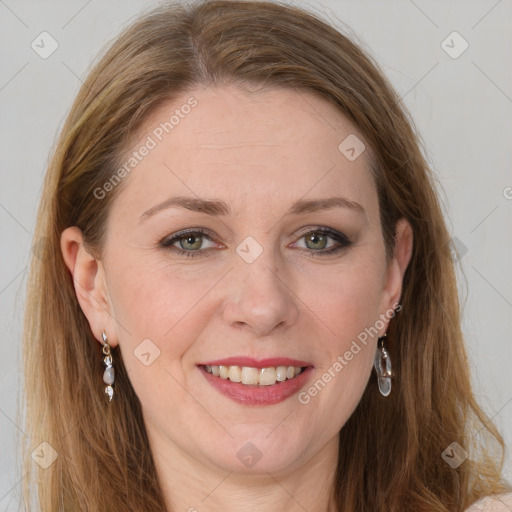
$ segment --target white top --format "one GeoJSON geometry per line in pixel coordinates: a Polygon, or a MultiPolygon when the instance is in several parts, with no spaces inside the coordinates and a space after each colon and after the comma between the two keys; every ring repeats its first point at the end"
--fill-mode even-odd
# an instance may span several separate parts
{"type": "Polygon", "coordinates": [[[466,510],[466,512],[512,512],[512,493],[505,494],[486,497],[472,505],[471,507],[466,510]]]}

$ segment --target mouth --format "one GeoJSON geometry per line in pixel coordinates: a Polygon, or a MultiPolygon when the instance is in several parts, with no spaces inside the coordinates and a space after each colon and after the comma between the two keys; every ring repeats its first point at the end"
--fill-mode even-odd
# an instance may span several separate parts
{"type": "Polygon", "coordinates": [[[284,358],[259,361],[249,358],[233,358],[199,364],[197,366],[208,382],[219,392],[236,402],[246,405],[270,405],[278,403],[284,400],[300,390],[306,383],[313,373],[314,367],[306,362],[284,358]]]}
{"type": "Polygon", "coordinates": [[[295,378],[303,372],[307,367],[288,366],[266,367],[261,368],[233,365],[208,365],[203,365],[204,371],[216,377],[233,382],[242,384],[248,386],[269,386],[295,378]]]}

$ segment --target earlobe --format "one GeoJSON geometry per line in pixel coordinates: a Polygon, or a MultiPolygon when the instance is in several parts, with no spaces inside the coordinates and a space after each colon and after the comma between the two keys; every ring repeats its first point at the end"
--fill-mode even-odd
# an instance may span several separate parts
{"type": "Polygon", "coordinates": [[[74,226],[65,229],[61,235],[61,250],[64,261],[71,274],[77,299],[83,312],[87,318],[95,338],[101,343],[103,330],[109,330],[109,338],[113,341],[112,345],[117,344],[116,336],[112,328],[112,317],[110,313],[111,307],[108,298],[108,292],[105,281],[103,265],[96,258],[84,245],[83,234],[78,227],[74,226]]]}

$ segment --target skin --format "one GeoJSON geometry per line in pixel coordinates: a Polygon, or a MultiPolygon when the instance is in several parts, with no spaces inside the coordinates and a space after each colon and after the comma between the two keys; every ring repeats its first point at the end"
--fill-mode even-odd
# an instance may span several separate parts
{"type": "MultiPolygon", "coordinates": [[[[132,385],[141,401],[150,444],[169,510],[258,511],[334,510],[330,498],[333,474],[336,468],[339,432],[358,404],[370,376],[377,337],[370,338],[367,344],[308,404],[301,404],[295,395],[276,405],[251,406],[235,403],[211,387],[196,365],[201,362],[237,355],[259,358],[282,356],[309,361],[315,371],[306,388],[328,370],[364,329],[372,326],[399,302],[403,276],[412,251],[412,229],[406,220],[398,221],[396,255],[386,260],[375,185],[369,170],[368,150],[350,162],[337,147],[351,133],[363,140],[357,129],[329,102],[312,94],[280,89],[250,91],[228,85],[220,88],[198,88],[156,111],[140,131],[140,138],[128,153],[139,148],[147,135],[193,95],[199,104],[146,156],[126,178],[109,214],[103,260],[97,260],[84,247],[80,230],[73,226],[62,233],[61,243],[64,259],[74,278],[77,297],[98,342],[104,329],[112,346],[119,344],[132,385]],[[223,200],[232,208],[232,215],[213,216],[180,208],[168,208],[140,220],[142,214],[167,198],[178,195],[223,200]],[[296,215],[286,215],[291,204],[300,199],[321,199],[336,195],[358,203],[365,212],[340,207],[296,215]],[[204,228],[210,237],[174,242],[174,248],[208,251],[196,258],[188,258],[158,244],[161,240],[185,228],[204,228]],[[316,254],[339,244],[333,239],[308,243],[305,234],[323,226],[343,233],[353,242],[334,255],[322,256],[316,254]],[[240,257],[235,248],[251,235],[264,251],[251,264],[240,257]],[[147,367],[134,354],[135,348],[149,338],[161,354],[147,367]],[[249,469],[236,455],[248,441],[261,453],[261,459],[249,469]]],[[[386,333],[387,320],[378,333],[386,333]]]]}

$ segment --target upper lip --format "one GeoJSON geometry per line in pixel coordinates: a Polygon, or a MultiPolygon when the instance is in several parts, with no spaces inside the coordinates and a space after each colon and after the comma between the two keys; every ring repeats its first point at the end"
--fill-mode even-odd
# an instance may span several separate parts
{"type": "Polygon", "coordinates": [[[312,366],[311,363],[295,359],[284,357],[279,357],[260,359],[256,359],[251,357],[239,356],[232,357],[200,363],[198,365],[223,366],[236,366],[260,368],[270,367],[285,366],[303,367],[312,366]]]}

